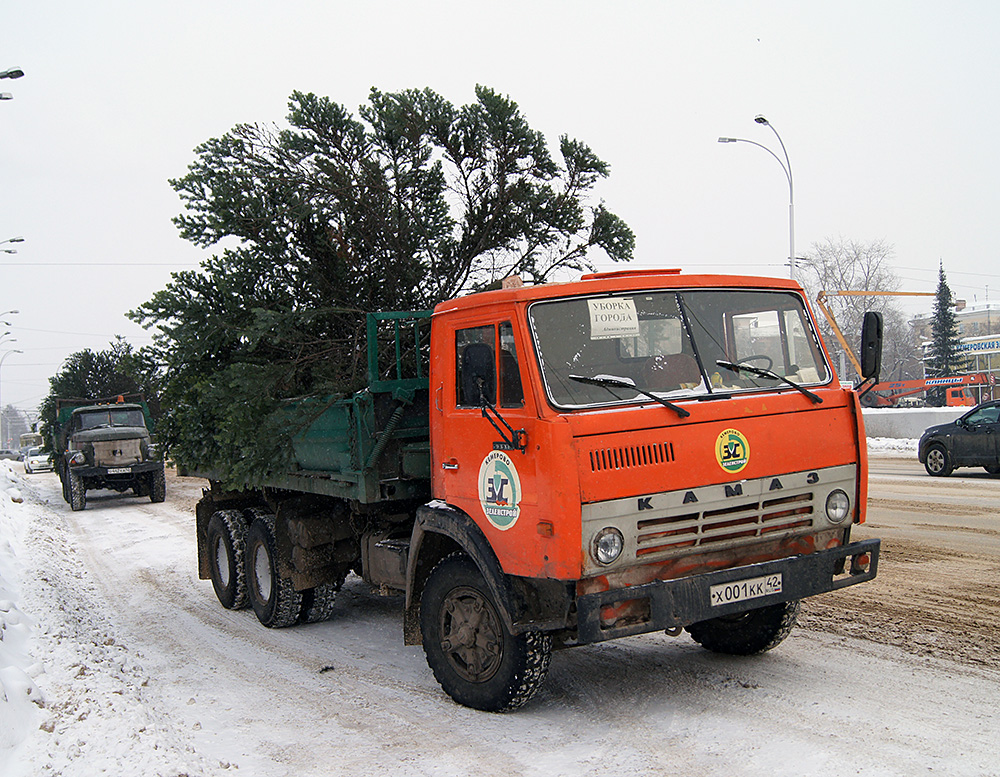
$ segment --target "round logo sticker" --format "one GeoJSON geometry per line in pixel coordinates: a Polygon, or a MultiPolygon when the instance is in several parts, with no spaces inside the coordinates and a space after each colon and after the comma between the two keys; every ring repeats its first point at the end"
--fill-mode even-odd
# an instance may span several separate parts
{"type": "Polygon", "coordinates": [[[737,473],[743,470],[748,464],[750,452],[747,438],[740,432],[734,429],[726,429],[717,437],[715,449],[717,461],[724,470],[730,473],[737,473]]]}
{"type": "Polygon", "coordinates": [[[521,489],[518,473],[512,460],[503,451],[493,451],[484,460],[481,466],[479,476],[479,496],[484,513],[491,524],[502,531],[510,529],[517,521],[519,514],[519,502],[521,498],[521,489]]]}

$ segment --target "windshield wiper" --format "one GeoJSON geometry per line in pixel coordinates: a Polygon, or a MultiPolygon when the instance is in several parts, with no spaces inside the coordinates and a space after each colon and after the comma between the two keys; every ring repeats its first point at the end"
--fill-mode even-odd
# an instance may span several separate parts
{"type": "Polygon", "coordinates": [[[682,418],[690,417],[690,412],[683,408],[637,386],[634,381],[628,378],[601,374],[593,377],[574,375],[569,375],[569,379],[586,384],[601,386],[609,390],[613,388],[621,388],[630,389],[650,398],[675,412],[682,418]]]}
{"type": "Polygon", "coordinates": [[[771,378],[787,384],[811,399],[815,403],[822,403],[823,399],[814,393],[786,378],[768,369],[721,360],[717,360],[716,364],[721,367],[728,369],[736,373],[745,372],[762,377],[771,378]]]}

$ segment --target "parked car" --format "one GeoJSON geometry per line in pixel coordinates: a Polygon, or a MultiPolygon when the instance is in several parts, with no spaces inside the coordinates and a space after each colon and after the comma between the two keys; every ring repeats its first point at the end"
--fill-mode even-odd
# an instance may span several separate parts
{"type": "Polygon", "coordinates": [[[0,460],[19,460],[19,453],[14,450],[4,449],[0,449],[0,460]]]}
{"type": "Polygon", "coordinates": [[[28,450],[23,460],[26,474],[32,474],[44,470],[52,471],[54,468],[52,460],[49,454],[43,452],[41,447],[33,447],[28,450]]]}
{"type": "Polygon", "coordinates": [[[959,467],[983,467],[992,475],[1000,475],[1000,400],[990,400],[979,405],[953,422],[930,427],[924,431],[918,445],[918,458],[931,476],[946,476],[959,467]]]}

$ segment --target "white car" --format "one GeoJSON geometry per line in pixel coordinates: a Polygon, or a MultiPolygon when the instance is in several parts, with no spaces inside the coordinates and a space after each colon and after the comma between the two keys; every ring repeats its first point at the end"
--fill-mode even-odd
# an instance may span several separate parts
{"type": "Polygon", "coordinates": [[[28,450],[23,459],[25,472],[27,474],[32,474],[41,471],[54,469],[52,460],[48,454],[42,452],[42,447],[33,447],[28,450]]]}

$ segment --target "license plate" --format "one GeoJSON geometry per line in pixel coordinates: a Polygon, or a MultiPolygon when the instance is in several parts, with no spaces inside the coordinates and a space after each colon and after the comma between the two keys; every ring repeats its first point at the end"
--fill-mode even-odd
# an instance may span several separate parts
{"type": "Polygon", "coordinates": [[[754,599],[782,592],[782,573],[776,573],[770,575],[710,586],[710,601],[712,606],[717,606],[754,599]]]}
{"type": "Polygon", "coordinates": [[[109,475],[131,474],[131,467],[120,467],[116,468],[109,468],[107,471],[109,475]]]}

